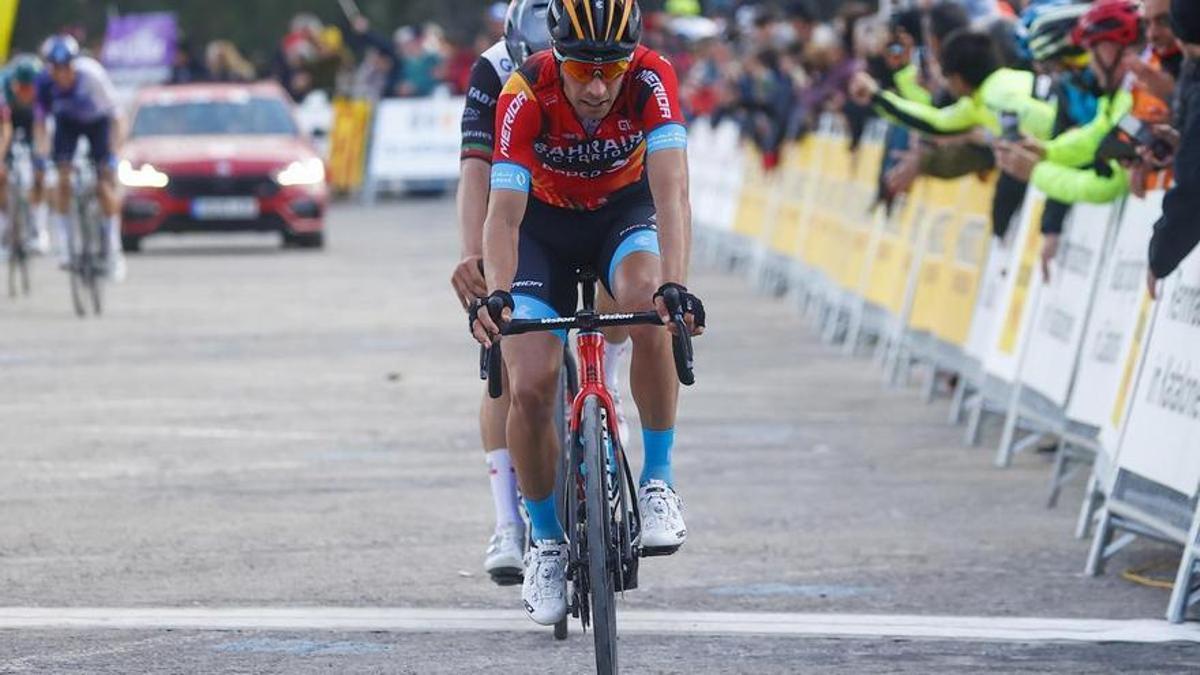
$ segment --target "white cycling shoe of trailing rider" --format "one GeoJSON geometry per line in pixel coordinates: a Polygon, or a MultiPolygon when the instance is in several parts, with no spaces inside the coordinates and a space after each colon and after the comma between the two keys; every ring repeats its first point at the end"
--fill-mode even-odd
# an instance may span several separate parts
{"type": "Polygon", "coordinates": [[[524,569],[524,563],[523,559],[525,542],[525,535],[524,528],[519,522],[497,528],[490,540],[487,548],[484,567],[486,572],[498,583],[508,582],[514,584],[519,581],[524,569]]]}
{"type": "Polygon", "coordinates": [[[105,271],[107,279],[114,282],[121,282],[125,280],[127,275],[127,270],[125,256],[121,253],[110,253],[105,262],[105,271]]]}
{"type": "Polygon", "coordinates": [[[568,562],[568,545],[564,542],[549,540],[541,540],[534,543],[526,554],[524,580],[522,590],[522,598],[527,614],[536,623],[547,626],[552,625],[565,618],[567,610],[566,593],[566,570],[568,562]]]}
{"type": "Polygon", "coordinates": [[[687,529],[683,516],[683,507],[682,500],[672,487],[662,480],[651,480],[638,488],[638,507],[641,520],[641,546],[648,555],[672,553],[686,541],[687,529]]]}

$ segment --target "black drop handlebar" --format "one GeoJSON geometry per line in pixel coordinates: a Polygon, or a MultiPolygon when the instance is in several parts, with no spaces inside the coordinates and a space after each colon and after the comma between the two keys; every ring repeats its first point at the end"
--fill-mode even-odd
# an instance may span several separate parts
{"type": "MultiPolygon", "coordinates": [[[[531,320],[513,320],[502,326],[501,335],[515,335],[563,330],[579,330],[592,331],[610,327],[641,325],[665,325],[656,312],[600,314],[585,308],[572,317],[560,317],[531,320]]],[[[677,375],[682,385],[689,386],[695,383],[694,366],[694,354],[691,336],[684,319],[679,291],[673,287],[663,290],[663,298],[671,315],[670,321],[676,328],[676,333],[672,337],[674,361],[677,375]]],[[[487,381],[489,395],[493,398],[499,398],[502,392],[501,359],[500,340],[493,340],[492,347],[481,347],[480,364],[480,378],[487,381]]],[[[492,298],[487,305],[488,312],[499,325],[503,307],[502,301],[492,298]]]]}

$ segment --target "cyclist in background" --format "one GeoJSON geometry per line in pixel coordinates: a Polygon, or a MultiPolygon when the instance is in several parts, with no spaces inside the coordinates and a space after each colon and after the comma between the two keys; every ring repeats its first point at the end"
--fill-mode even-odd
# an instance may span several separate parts
{"type": "Polygon", "coordinates": [[[38,156],[33,150],[34,128],[34,106],[36,98],[37,82],[42,70],[41,62],[36,56],[22,55],[13,60],[0,75],[0,89],[3,93],[4,110],[0,122],[0,156],[5,160],[0,166],[0,240],[7,241],[8,217],[8,190],[3,188],[7,185],[9,169],[13,168],[13,146],[19,142],[29,148],[34,170],[34,182],[29,198],[33,222],[24,225],[33,228],[34,240],[33,249],[40,253],[46,253],[49,249],[49,237],[46,220],[47,216],[44,200],[44,178],[46,161],[44,156],[38,156]]]}
{"type": "MultiPolygon", "coordinates": [[[[662,296],[667,288],[680,292],[687,320],[699,335],[704,325],[703,305],[686,288],[691,226],[686,148],[687,134],[679,104],[676,72],[664,57],[641,45],[641,13],[636,0],[551,0],[549,18],[553,50],[533,55],[508,81],[500,97],[489,208],[484,228],[484,254],[488,299],[504,304],[503,320],[573,316],[577,306],[576,267],[591,265],[623,312],[657,311],[666,323],[670,317],[662,296]]],[[[505,338],[504,356],[512,402],[507,435],[532,529],[533,545],[526,555],[522,596],[527,613],[537,623],[550,626],[565,616],[567,547],[552,493],[561,441],[555,431],[554,413],[564,336],[546,333],[505,338]]],[[[643,425],[644,460],[638,493],[642,550],[663,555],[677,550],[688,536],[670,465],[679,392],[668,331],[654,325],[631,329],[633,344],[632,387],[643,425]]],[[[482,302],[472,304],[472,331],[481,344],[490,344],[500,330],[482,302]]]]}
{"type": "MultiPolygon", "coordinates": [[[[451,283],[465,310],[477,298],[487,294],[483,271],[483,227],[488,208],[489,186],[496,122],[496,107],[503,88],[511,76],[529,57],[550,47],[550,36],[546,20],[550,0],[514,0],[508,10],[504,38],[482,54],[473,66],[462,122],[462,147],[458,196],[458,215],[463,254],[451,277],[451,283]]],[[[480,412],[480,429],[490,478],[496,524],[485,555],[485,569],[497,583],[519,582],[523,569],[525,527],[520,514],[516,475],[507,446],[506,423],[509,413],[509,399],[506,393],[496,401],[484,394],[480,412]]],[[[620,368],[629,349],[628,331],[606,333],[606,379],[618,408],[623,438],[628,439],[628,430],[620,406],[618,389],[620,368]]]]}
{"type": "Polygon", "coordinates": [[[120,138],[120,120],[115,89],[104,67],[92,58],[80,55],[79,45],[73,37],[60,35],[49,38],[43,46],[42,56],[48,67],[48,73],[39,79],[34,124],[40,150],[50,144],[58,175],[58,198],[55,207],[56,227],[64,243],[63,262],[69,263],[68,239],[74,158],[80,138],[87,138],[90,148],[89,158],[96,166],[98,196],[105,216],[104,229],[107,274],[111,279],[122,280],[125,274],[125,260],[121,249],[119,207],[114,168],[114,141],[120,138]],[[51,116],[56,120],[52,144],[47,143],[46,118],[51,116]]]}

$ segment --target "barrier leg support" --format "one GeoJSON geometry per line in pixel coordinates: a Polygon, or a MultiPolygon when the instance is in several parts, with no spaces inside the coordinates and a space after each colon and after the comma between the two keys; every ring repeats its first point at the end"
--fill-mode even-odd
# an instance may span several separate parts
{"type": "Polygon", "coordinates": [[[1012,391],[1007,409],[1002,436],[995,460],[995,465],[1000,468],[1008,468],[1011,464],[1012,458],[1015,453],[1013,447],[1015,439],[1019,417],[1019,406],[1021,391],[1021,385],[1019,381],[1013,383],[1012,391]]]}
{"type": "Polygon", "coordinates": [[[961,422],[968,386],[966,377],[960,373],[953,391],[949,414],[949,424],[956,426],[961,422]]]}
{"type": "Polygon", "coordinates": [[[1173,623],[1181,623],[1185,620],[1189,607],[1200,600],[1200,596],[1197,592],[1197,566],[1200,561],[1200,511],[1199,509],[1193,519],[1168,607],[1167,620],[1173,623]]]}
{"type": "Polygon", "coordinates": [[[1056,449],[1054,466],[1052,472],[1050,491],[1047,503],[1047,509],[1056,509],[1064,483],[1070,476],[1069,471],[1071,460],[1069,443],[1061,438],[1056,449]]]}
{"type": "Polygon", "coordinates": [[[928,365],[926,380],[923,383],[922,396],[923,400],[927,405],[932,404],[935,398],[937,379],[940,372],[935,362],[931,361],[928,365]]]}
{"type": "Polygon", "coordinates": [[[1099,482],[1096,470],[1092,469],[1086,489],[1085,497],[1081,507],[1075,533],[1076,539],[1084,539],[1092,535],[1092,526],[1095,520],[1095,516],[1103,501],[1103,496],[1099,488],[1099,482]]]}
{"type": "Polygon", "coordinates": [[[1085,570],[1086,575],[1094,577],[1103,573],[1107,557],[1104,553],[1110,545],[1114,532],[1112,521],[1112,516],[1107,506],[1103,506],[1098,513],[1096,521],[1096,526],[1085,570]]]}
{"type": "Polygon", "coordinates": [[[965,431],[964,440],[965,444],[971,447],[977,447],[980,442],[980,435],[985,404],[983,393],[980,392],[975,394],[967,404],[969,411],[968,423],[965,431]]]}

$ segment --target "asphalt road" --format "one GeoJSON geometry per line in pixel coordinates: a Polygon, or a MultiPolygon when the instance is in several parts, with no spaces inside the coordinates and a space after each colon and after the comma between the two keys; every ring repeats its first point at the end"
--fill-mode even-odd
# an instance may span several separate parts
{"type": "MultiPolygon", "coordinates": [[[[146,252],[131,259],[129,282],[111,289],[108,315],[96,321],[73,318],[63,275],[39,260],[34,298],[12,303],[0,297],[0,627],[7,608],[311,608],[318,621],[281,630],[264,625],[217,628],[67,626],[0,628],[0,672],[462,672],[475,668],[503,673],[587,671],[591,656],[586,637],[555,645],[546,633],[500,629],[337,629],[318,620],[327,607],[520,611],[517,588],[495,588],[480,569],[492,517],[485,470],[475,431],[477,356],[445,279],[457,254],[451,202],[428,200],[372,208],[342,206],[333,211],[328,251],[282,251],[272,236],[148,239],[146,252]]],[[[711,331],[698,343],[698,385],[684,394],[676,470],[692,536],[680,555],[644,564],[641,588],[622,601],[629,613],[669,611],[949,617],[942,637],[913,637],[908,618],[874,634],[833,638],[793,633],[766,636],[714,629],[629,633],[620,642],[626,672],[1183,672],[1200,668],[1200,646],[1006,637],[999,631],[955,632],[956,618],[1160,620],[1168,593],[1121,580],[1126,567],[1171,574],[1174,551],[1142,543],[1117,558],[1104,578],[1082,576],[1087,544],[1070,537],[1082,486],[1071,486],[1057,511],[1045,510],[1047,460],[1028,455],[1007,471],[992,469],[989,452],[961,447],[961,430],[945,426],[945,405],[924,406],[912,390],[886,390],[870,363],[832,352],[792,313],[718,272],[698,270],[692,284],[709,306],[711,331]]]]}

